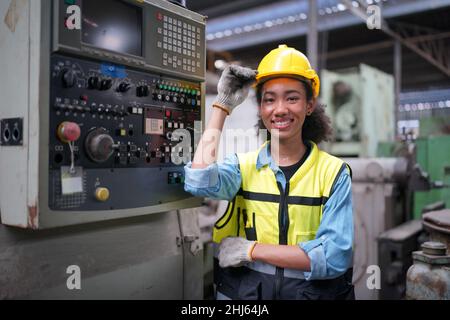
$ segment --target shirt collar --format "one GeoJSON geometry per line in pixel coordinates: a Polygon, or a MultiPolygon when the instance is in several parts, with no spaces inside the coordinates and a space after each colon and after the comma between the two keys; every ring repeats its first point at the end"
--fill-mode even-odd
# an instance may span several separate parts
{"type": "Polygon", "coordinates": [[[260,150],[257,158],[256,165],[256,169],[259,170],[264,166],[269,165],[269,167],[272,163],[273,162],[270,154],[270,141],[267,141],[260,150]]]}

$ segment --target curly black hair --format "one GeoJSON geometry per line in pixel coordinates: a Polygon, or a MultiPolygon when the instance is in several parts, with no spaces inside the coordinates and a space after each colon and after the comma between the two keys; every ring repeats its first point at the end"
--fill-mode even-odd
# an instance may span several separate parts
{"type": "MultiPolygon", "coordinates": [[[[331,120],[325,112],[325,105],[317,104],[312,114],[306,117],[302,129],[302,138],[304,141],[309,140],[314,142],[317,144],[323,141],[328,141],[331,139],[333,132],[331,124],[331,120]]],[[[313,100],[313,90],[311,84],[307,81],[306,81],[297,78],[295,79],[302,83],[305,89],[307,101],[313,100]]],[[[258,105],[260,106],[262,101],[262,91],[263,83],[257,85],[256,90],[256,97],[258,105]]],[[[260,129],[266,129],[266,128],[260,116],[257,126],[260,129]]],[[[268,132],[268,138],[270,141],[270,132],[268,132]]]]}

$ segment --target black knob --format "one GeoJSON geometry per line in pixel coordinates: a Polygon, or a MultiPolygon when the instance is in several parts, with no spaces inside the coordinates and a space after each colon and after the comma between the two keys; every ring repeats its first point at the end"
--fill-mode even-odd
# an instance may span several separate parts
{"type": "Polygon", "coordinates": [[[88,133],[85,142],[85,146],[86,152],[88,156],[91,160],[95,162],[100,163],[107,161],[113,153],[114,149],[114,140],[109,134],[107,130],[103,128],[97,128],[88,133]]]}
{"type": "Polygon", "coordinates": [[[143,88],[144,92],[144,96],[148,96],[149,94],[149,87],[148,86],[144,86],[144,90],[143,88]]]}
{"type": "Polygon", "coordinates": [[[76,75],[74,71],[70,69],[64,69],[62,73],[62,79],[63,87],[66,88],[70,88],[74,86],[76,81],[76,75]]]}
{"type": "Polygon", "coordinates": [[[112,86],[112,80],[110,79],[102,79],[101,82],[100,86],[100,90],[109,90],[112,86]]]}
{"type": "Polygon", "coordinates": [[[119,92],[123,92],[121,93],[127,92],[130,88],[131,86],[132,85],[126,82],[121,82],[117,88],[118,93],[119,92]]]}
{"type": "Polygon", "coordinates": [[[138,86],[136,90],[136,95],[139,97],[145,97],[149,95],[149,90],[148,86],[144,85],[145,86],[138,86]]]}
{"type": "Polygon", "coordinates": [[[88,85],[89,89],[98,89],[100,88],[99,83],[99,77],[95,76],[90,76],[92,77],[89,77],[88,81],[88,85]]]}

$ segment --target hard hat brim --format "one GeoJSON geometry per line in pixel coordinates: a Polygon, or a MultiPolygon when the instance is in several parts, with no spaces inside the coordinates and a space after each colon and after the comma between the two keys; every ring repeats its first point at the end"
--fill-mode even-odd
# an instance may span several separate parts
{"type": "Polygon", "coordinates": [[[318,86],[320,86],[319,79],[317,76],[310,78],[296,74],[291,74],[287,73],[283,74],[272,72],[274,73],[269,73],[261,75],[256,77],[256,81],[253,85],[252,87],[255,88],[261,85],[270,80],[278,78],[290,78],[301,81],[306,82],[308,82],[313,88],[314,97],[317,98],[318,94],[319,94],[319,90],[318,86]]]}

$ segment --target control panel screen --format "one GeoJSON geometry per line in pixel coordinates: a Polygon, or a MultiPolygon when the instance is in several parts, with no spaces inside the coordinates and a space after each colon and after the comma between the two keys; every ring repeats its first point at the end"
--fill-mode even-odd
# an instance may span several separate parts
{"type": "Polygon", "coordinates": [[[142,8],[119,0],[93,0],[83,2],[82,37],[82,41],[87,44],[100,48],[122,53],[138,56],[142,56],[142,8]]]}

